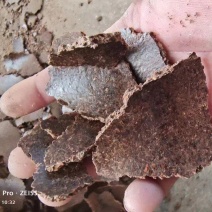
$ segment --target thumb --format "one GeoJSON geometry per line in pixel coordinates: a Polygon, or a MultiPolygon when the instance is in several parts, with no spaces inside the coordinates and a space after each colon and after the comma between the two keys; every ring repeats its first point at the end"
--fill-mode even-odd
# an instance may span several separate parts
{"type": "Polygon", "coordinates": [[[176,182],[177,178],[169,178],[171,179],[157,180],[148,179],[146,180],[134,180],[128,187],[125,192],[124,200],[124,204],[125,208],[128,212],[151,212],[155,210],[160,204],[165,196],[173,185],[176,182]]]}

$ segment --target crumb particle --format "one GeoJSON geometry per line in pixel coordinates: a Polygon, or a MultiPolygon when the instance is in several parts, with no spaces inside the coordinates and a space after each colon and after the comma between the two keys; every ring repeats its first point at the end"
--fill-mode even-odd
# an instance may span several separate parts
{"type": "Polygon", "coordinates": [[[197,11],[194,15],[195,17],[199,17],[200,15],[199,11],[198,13],[197,11]]]}
{"type": "Polygon", "coordinates": [[[185,26],[182,20],[181,19],[180,23],[182,27],[186,27],[185,26]]]}
{"type": "Polygon", "coordinates": [[[99,16],[96,18],[98,22],[101,22],[103,18],[102,16],[99,16]]]}

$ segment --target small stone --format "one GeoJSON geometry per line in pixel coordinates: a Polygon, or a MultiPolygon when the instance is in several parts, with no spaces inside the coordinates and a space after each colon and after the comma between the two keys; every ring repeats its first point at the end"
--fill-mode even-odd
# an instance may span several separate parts
{"type": "Polygon", "coordinates": [[[49,105],[51,114],[55,117],[58,118],[61,114],[62,116],[62,108],[60,104],[56,102],[54,102],[49,105]]]}
{"type": "Polygon", "coordinates": [[[73,110],[67,106],[65,105],[63,105],[62,108],[62,113],[64,114],[73,113],[75,111],[73,110]]]}
{"type": "Polygon", "coordinates": [[[103,18],[102,16],[99,16],[96,18],[98,22],[101,22],[103,18]]]}

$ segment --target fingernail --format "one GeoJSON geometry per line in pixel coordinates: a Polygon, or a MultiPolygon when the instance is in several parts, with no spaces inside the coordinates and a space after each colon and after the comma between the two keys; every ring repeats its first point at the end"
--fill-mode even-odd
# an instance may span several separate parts
{"type": "Polygon", "coordinates": [[[151,212],[155,210],[159,205],[162,201],[164,197],[164,193],[161,187],[156,182],[149,180],[134,180],[128,187],[125,192],[124,201],[124,205],[125,209],[129,212],[151,212]]]}

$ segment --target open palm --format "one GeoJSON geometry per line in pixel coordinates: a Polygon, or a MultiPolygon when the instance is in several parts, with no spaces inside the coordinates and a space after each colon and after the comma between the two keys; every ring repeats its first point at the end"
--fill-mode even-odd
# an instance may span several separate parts
{"type": "MultiPolygon", "coordinates": [[[[212,105],[212,95],[210,95],[210,91],[212,91],[212,39],[211,41],[212,33],[212,1],[206,0],[200,3],[198,0],[189,0],[185,1],[177,0],[138,0],[131,4],[131,5],[123,16],[111,27],[106,32],[118,31],[123,28],[130,27],[134,28],[136,31],[153,32],[157,38],[163,45],[167,51],[170,61],[175,62],[186,57],[192,52],[196,52],[202,59],[207,80],[208,89],[209,89],[209,105],[212,105]]],[[[3,112],[9,116],[16,117],[32,112],[48,104],[55,100],[45,94],[45,88],[49,79],[48,68],[38,74],[23,81],[13,87],[4,94],[1,99],[0,106],[3,112]]],[[[171,179],[159,180],[154,181],[150,179],[146,180],[136,180],[126,189],[124,203],[126,209],[131,212],[151,212],[158,206],[176,179],[172,178],[171,179]]],[[[11,165],[10,170],[15,176],[23,178],[31,176],[34,170],[34,164],[30,162],[26,156],[20,157],[23,152],[19,149],[15,149],[12,153],[10,160],[14,160],[19,161],[19,169],[11,165]],[[20,168],[20,163],[25,164],[27,160],[31,167],[28,171],[20,168]]]]}

